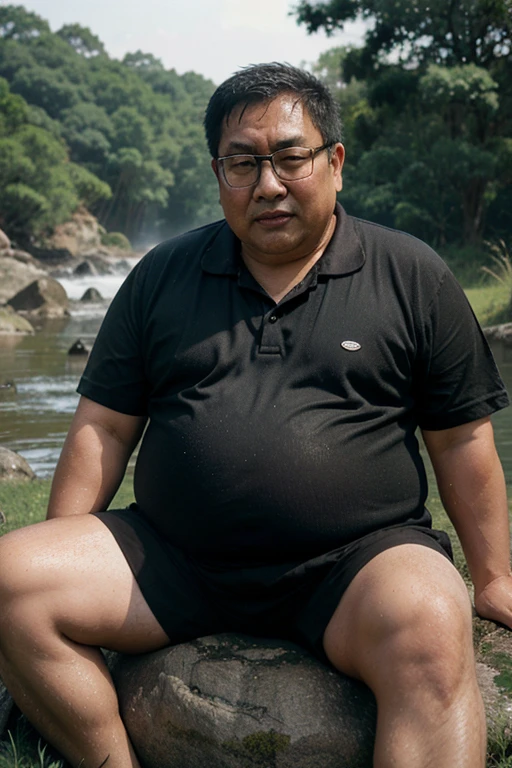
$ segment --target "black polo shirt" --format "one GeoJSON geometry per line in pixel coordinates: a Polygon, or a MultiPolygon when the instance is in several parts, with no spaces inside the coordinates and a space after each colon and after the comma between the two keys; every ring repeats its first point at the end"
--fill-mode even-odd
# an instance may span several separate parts
{"type": "Polygon", "coordinates": [[[136,265],[110,306],[78,389],[81,394],[116,411],[150,417],[135,469],[135,496],[142,512],[169,541],[203,560],[235,563],[307,560],[381,527],[398,524],[431,524],[425,508],[427,484],[415,434],[416,428],[444,429],[480,418],[508,404],[506,392],[484,338],[463,293],[442,260],[427,246],[409,235],[350,217],[337,205],[337,228],[325,252],[303,281],[276,305],[240,261],[240,244],[223,220],[161,244],[136,265]]]}

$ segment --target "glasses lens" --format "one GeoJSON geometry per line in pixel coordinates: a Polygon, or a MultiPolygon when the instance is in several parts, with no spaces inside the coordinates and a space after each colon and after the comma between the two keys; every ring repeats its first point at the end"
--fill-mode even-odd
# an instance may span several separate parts
{"type": "Polygon", "coordinates": [[[222,160],[225,177],[228,184],[234,187],[248,186],[257,181],[258,175],[258,163],[252,155],[236,155],[222,160]]]}
{"type": "Polygon", "coordinates": [[[296,180],[308,177],[312,174],[313,168],[313,154],[310,149],[301,147],[292,147],[277,151],[273,157],[274,167],[278,176],[284,180],[296,180]]]}

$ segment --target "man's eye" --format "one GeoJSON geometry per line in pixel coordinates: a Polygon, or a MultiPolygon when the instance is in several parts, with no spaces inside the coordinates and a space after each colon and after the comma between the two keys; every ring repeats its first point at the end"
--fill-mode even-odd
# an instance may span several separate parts
{"type": "Polygon", "coordinates": [[[242,158],[231,161],[231,168],[237,170],[253,169],[256,165],[256,161],[254,159],[246,157],[248,158],[242,158]]]}
{"type": "Polygon", "coordinates": [[[303,154],[299,153],[292,153],[287,154],[280,157],[280,161],[291,165],[300,163],[309,158],[308,157],[303,154]]]}

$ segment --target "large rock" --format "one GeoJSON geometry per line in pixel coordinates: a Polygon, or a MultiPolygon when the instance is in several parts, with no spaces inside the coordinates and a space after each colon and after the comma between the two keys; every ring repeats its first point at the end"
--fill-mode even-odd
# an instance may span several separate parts
{"type": "Polygon", "coordinates": [[[239,635],[217,635],[140,657],[119,657],[113,668],[123,719],[145,768],[341,768],[362,768],[371,766],[376,714],[374,697],[366,687],[326,667],[294,644],[239,635]]]}
{"type": "Polygon", "coordinates": [[[13,308],[9,306],[0,306],[0,334],[34,334],[34,329],[30,322],[24,317],[15,312],[13,308]]]}
{"type": "Polygon", "coordinates": [[[10,258],[25,264],[31,264],[37,268],[40,268],[40,265],[37,261],[31,254],[26,251],[21,250],[17,249],[8,248],[1,250],[0,254],[2,258],[10,258]]]}
{"type": "MultiPolygon", "coordinates": [[[[374,697],[366,687],[322,665],[301,649],[292,644],[227,634],[204,638],[145,656],[134,657],[110,656],[124,720],[145,768],[341,768],[371,768],[376,716],[374,697]]],[[[476,618],[477,676],[484,699],[490,738],[512,728],[512,633],[488,621],[483,632],[476,618]]]]}
{"type": "Polygon", "coordinates": [[[61,317],[69,314],[69,304],[66,292],[62,285],[57,281],[50,277],[44,277],[35,281],[23,289],[10,299],[7,303],[17,311],[43,317],[61,317]]]}
{"type": "MultiPolygon", "coordinates": [[[[123,717],[145,768],[371,768],[376,714],[374,698],[366,687],[322,665],[296,646],[289,643],[226,634],[204,638],[147,655],[126,656],[105,652],[118,691],[123,717]]],[[[492,623],[475,618],[475,643],[477,654],[477,674],[485,705],[490,741],[509,739],[512,725],[512,633],[492,623]]],[[[8,695],[0,682],[0,737],[12,705],[8,695]]]]}
{"type": "Polygon", "coordinates": [[[0,303],[4,303],[21,290],[32,282],[40,277],[46,276],[46,271],[34,263],[25,263],[11,257],[4,257],[4,253],[10,252],[6,250],[0,250],[0,303]]]}
{"type": "Polygon", "coordinates": [[[512,346],[512,323],[506,323],[498,325],[490,326],[483,329],[484,334],[489,342],[498,341],[503,343],[508,346],[512,346]]]}
{"type": "Polygon", "coordinates": [[[66,250],[75,257],[94,252],[99,252],[103,250],[101,239],[101,228],[96,218],[85,209],[82,208],[73,214],[70,220],[57,227],[51,237],[47,240],[46,244],[47,248],[52,249],[66,250]]]}
{"type": "Polygon", "coordinates": [[[9,480],[33,480],[36,476],[28,463],[21,455],[0,445],[0,481],[9,480]]]}

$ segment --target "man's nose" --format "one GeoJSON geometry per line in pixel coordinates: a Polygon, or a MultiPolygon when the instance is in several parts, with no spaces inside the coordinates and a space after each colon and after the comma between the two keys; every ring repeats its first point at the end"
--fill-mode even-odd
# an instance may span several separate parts
{"type": "Polygon", "coordinates": [[[280,178],[276,174],[270,160],[265,160],[261,162],[259,179],[254,188],[254,197],[259,198],[273,199],[276,197],[286,195],[287,189],[280,178]]]}

